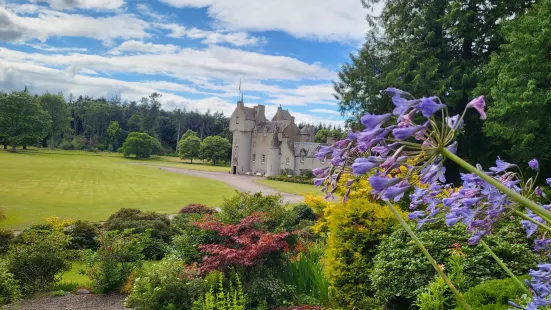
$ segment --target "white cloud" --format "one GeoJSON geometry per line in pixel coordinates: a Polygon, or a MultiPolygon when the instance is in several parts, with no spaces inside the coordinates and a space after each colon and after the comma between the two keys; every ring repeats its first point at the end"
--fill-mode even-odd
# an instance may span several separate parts
{"type": "Polygon", "coordinates": [[[45,2],[49,4],[52,8],[62,10],[75,8],[88,9],[95,9],[108,10],[117,9],[123,6],[126,3],[122,0],[29,0],[35,3],[45,2]]]}
{"type": "Polygon", "coordinates": [[[292,80],[313,79],[330,80],[336,75],[317,64],[308,64],[293,58],[288,57],[268,55],[216,46],[212,46],[202,50],[186,48],[175,54],[160,54],[117,56],[112,57],[84,54],[56,55],[47,55],[35,53],[25,53],[4,48],[0,48],[0,58],[15,61],[24,61],[44,64],[49,66],[85,68],[111,73],[117,72],[134,73],[153,75],[162,74],[192,81],[200,77],[208,77],[208,79],[219,79],[230,81],[243,77],[251,79],[277,79],[292,80]]]}
{"type": "Polygon", "coordinates": [[[41,43],[37,43],[39,44],[27,44],[27,45],[32,47],[35,49],[50,52],[87,52],[87,48],[71,47],[57,47],[49,46],[45,44],[41,43]]]}
{"type": "Polygon", "coordinates": [[[174,45],[168,44],[155,44],[150,42],[146,43],[141,41],[131,40],[130,41],[126,41],[114,48],[109,51],[110,54],[118,55],[122,52],[136,52],[156,54],[170,54],[178,52],[180,49],[180,47],[174,45]]]}
{"type": "Polygon", "coordinates": [[[340,113],[338,111],[326,109],[312,109],[308,112],[323,114],[340,115],[340,113]]]}
{"type": "Polygon", "coordinates": [[[147,16],[154,19],[156,21],[162,21],[166,19],[166,16],[158,13],[154,11],[151,7],[146,4],[140,3],[136,4],[136,6],[138,12],[137,13],[144,16],[147,16]]]}
{"type": "MultiPolygon", "coordinates": [[[[179,8],[188,7],[208,7],[208,14],[216,20],[216,25],[228,30],[241,31],[258,31],[277,30],[286,32],[298,38],[309,38],[326,41],[362,41],[368,28],[365,15],[372,12],[364,9],[360,0],[281,0],[275,1],[241,0],[224,1],[210,0],[159,0],[165,3],[179,8]]],[[[382,4],[378,4],[374,14],[379,14],[382,4]]]]}
{"type": "Polygon", "coordinates": [[[226,43],[236,46],[258,45],[265,42],[265,38],[258,38],[250,35],[244,32],[237,32],[215,31],[203,30],[193,27],[194,28],[189,28],[173,23],[171,24],[158,24],[157,27],[172,31],[166,36],[174,38],[178,38],[185,37],[191,39],[201,39],[203,44],[211,44],[226,43]]]}
{"type": "Polygon", "coordinates": [[[0,40],[12,42],[15,41],[23,41],[33,39],[38,39],[44,42],[49,38],[54,37],[86,37],[108,42],[116,38],[131,39],[142,39],[150,36],[145,30],[150,27],[148,23],[141,20],[130,14],[119,14],[111,16],[101,17],[95,17],[76,14],[65,13],[35,6],[29,6],[25,7],[17,6],[10,6],[11,12],[4,7],[0,7],[0,40]],[[35,16],[19,16],[13,12],[21,14],[28,14],[39,13],[35,16]]]}

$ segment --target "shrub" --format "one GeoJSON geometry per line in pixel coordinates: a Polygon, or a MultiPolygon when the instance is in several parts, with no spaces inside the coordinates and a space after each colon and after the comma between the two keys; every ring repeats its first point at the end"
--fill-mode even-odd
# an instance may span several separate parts
{"type": "Polygon", "coordinates": [[[100,236],[100,246],[97,252],[87,251],[86,264],[89,269],[87,273],[92,282],[94,291],[98,293],[115,292],[119,291],[123,286],[128,277],[135,269],[141,265],[143,247],[142,242],[144,237],[139,235],[133,234],[131,230],[127,230],[122,232],[114,231],[109,231],[103,232],[100,236]]]}
{"type": "Polygon", "coordinates": [[[22,243],[12,245],[7,256],[8,266],[9,270],[19,282],[22,288],[22,292],[27,295],[42,290],[47,290],[57,281],[56,276],[62,272],[70,269],[69,254],[66,248],[69,243],[69,237],[61,232],[55,231],[31,231],[24,233],[22,243]]]}
{"type": "Polygon", "coordinates": [[[288,244],[285,240],[290,234],[286,232],[272,233],[255,228],[262,220],[263,214],[259,213],[253,213],[253,214],[241,220],[239,224],[234,225],[221,223],[211,216],[208,215],[201,221],[194,224],[201,228],[215,231],[225,240],[220,244],[203,244],[198,247],[205,256],[198,270],[204,274],[216,269],[225,268],[229,266],[251,266],[258,265],[259,261],[267,254],[281,251],[288,248],[288,244]]]}
{"type": "Polygon", "coordinates": [[[205,287],[205,282],[198,276],[197,272],[185,265],[182,261],[171,259],[164,259],[158,263],[144,268],[139,274],[134,284],[132,292],[128,297],[126,301],[126,307],[134,308],[142,310],[184,310],[191,309],[193,302],[199,298],[204,293],[205,287]]]}
{"type": "Polygon", "coordinates": [[[369,273],[373,266],[373,259],[377,253],[376,248],[385,234],[390,233],[397,222],[389,209],[367,199],[356,199],[344,204],[343,203],[331,204],[314,197],[307,197],[306,202],[314,208],[318,210],[323,208],[323,216],[316,225],[315,230],[327,235],[327,248],[324,259],[326,264],[326,269],[333,291],[333,295],[337,303],[349,308],[357,307],[364,308],[366,302],[372,302],[366,298],[373,295],[369,280],[369,273]]]}
{"type": "Polygon", "coordinates": [[[72,143],[68,140],[64,138],[61,143],[60,143],[58,147],[64,150],[72,150],[74,147],[72,143]]]}
{"type": "Polygon", "coordinates": [[[241,280],[237,273],[232,273],[230,278],[225,281],[223,272],[212,272],[206,277],[215,278],[208,281],[213,282],[207,292],[200,299],[195,301],[192,308],[194,310],[246,310],[246,300],[241,280]]]}
{"type": "Polygon", "coordinates": [[[294,170],[289,168],[285,168],[280,170],[280,174],[281,176],[294,175],[294,170]]]}
{"type": "Polygon", "coordinates": [[[190,204],[189,204],[183,208],[178,212],[181,214],[190,214],[188,213],[197,214],[212,214],[216,212],[216,210],[210,208],[202,204],[194,203],[190,204]]]}
{"type": "MultiPolygon", "coordinates": [[[[370,278],[379,296],[386,300],[399,296],[410,298],[416,297],[426,285],[434,279],[435,272],[424,256],[415,245],[407,233],[403,229],[399,229],[383,240],[374,261],[374,268],[370,274],[370,278]]],[[[465,289],[486,280],[507,277],[507,275],[484,249],[480,246],[469,246],[467,241],[469,237],[464,226],[460,225],[446,227],[444,223],[440,222],[426,225],[415,233],[436,261],[445,265],[446,269],[450,269],[449,258],[453,250],[464,254],[463,262],[465,275],[471,279],[471,283],[467,283],[465,289]]],[[[515,274],[524,274],[535,265],[535,256],[531,251],[524,232],[518,223],[511,221],[503,224],[495,229],[493,235],[487,237],[486,241],[493,250],[515,274]]]]}
{"type": "Polygon", "coordinates": [[[271,180],[273,180],[287,182],[313,185],[314,183],[313,179],[308,177],[302,176],[295,176],[291,174],[291,177],[286,176],[288,175],[270,176],[266,177],[266,179],[271,180]]]}
{"type": "Polygon", "coordinates": [[[163,148],[160,142],[155,138],[145,133],[137,132],[131,132],[127,137],[123,145],[123,151],[124,157],[128,157],[134,155],[138,158],[149,158],[153,154],[158,155],[162,155],[164,152],[163,148]]]}
{"type": "Polygon", "coordinates": [[[199,263],[204,255],[199,251],[199,245],[204,244],[218,243],[220,240],[216,232],[209,230],[203,230],[192,223],[199,220],[202,218],[202,214],[190,213],[183,213],[176,216],[172,219],[172,228],[176,235],[172,239],[172,254],[186,263],[186,264],[199,263]]]}
{"type": "Polygon", "coordinates": [[[293,207],[292,211],[294,214],[296,219],[296,223],[300,222],[302,220],[307,220],[312,221],[316,220],[317,216],[312,209],[306,204],[304,202],[293,207]]]}
{"type": "Polygon", "coordinates": [[[15,278],[13,274],[9,272],[6,266],[2,263],[0,266],[0,306],[17,301],[21,299],[21,293],[18,281],[15,278]]]}
{"type": "Polygon", "coordinates": [[[14,235],[12,231],[8,230],[0,230],[0,255],[3,255],[7,253],[9,249],[10,245],[13,241],[14,239],[14,235]]]}
{"type": "Polygon", "coordinates": [[[507,278],[505,279],[489,280],[472,287],[463,295],[468,304],[472,306],[473,309],[482,310],[506,310],[512,308],[508,303],[509,300],[513,300],[525,294],[511,278],[507,278]]]}
{"type": "Polygon", "coordinates": [[[123,231],[127,229],[133,229],[133,233],[144,233],[147,229],[151,229],[151,236],[154,238],[160,239],[164,241],[169,241],[171,236],[170,221],[166,215],[161,214],[154,212],[146,212],[136,209],[123,208],[111,215],[104,224],[104,228],[107,230],[114,230],[123,231]]]}
{"type": "Polygon", "coordinates": [[[99,242],[98,238],[99,234],[99,226],[88,221],[77,220],[73,225],[68,228],[65,232],[67,235],[71,236],[70,244],[69,245],[69,249],[81,250],[86,249],[97,250],[99,246],[99,242]]]}
{"type": "Polygon", "coordinates": [[[312,170],[308,169],[300,169],[299,172],[302,177],[310,179],[314,177],[312,170]]]}

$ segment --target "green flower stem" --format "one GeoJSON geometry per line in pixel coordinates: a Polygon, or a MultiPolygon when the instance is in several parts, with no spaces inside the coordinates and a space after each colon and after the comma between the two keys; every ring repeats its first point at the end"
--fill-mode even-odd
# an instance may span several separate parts
{"type": "Polygon", "coordinates": [[[441,148],[440,151],[443,155],[456,163],[468,171],[475,174],[485,181],[493,185],[502,192],[506,194],[514,200],[519,203],[523,205],[531,210],[536,214],[543,218],[546,222],[551,223],[551,212],[545,209],[529,199],[508,188],[501,183],[490,176],[479,170],[445,148],[441,148]]]}
{"type": "Polygon", "coordinates": [[[451,281],[446,275],[443,270],[439,267],[437,263],[427,250],[419,239],[409,226],[400,215],[398,211],[395,208],[389,201],[384,201],[389,207],[394,215],[397,219],[413,240],[417,246],[423,253],[440,276],[445,282],[454,294],[459,304],[466,310],[471,310],[471,308],[465,300],[461,294],[455,287],[451,281]]]}
{"type": "Polygon", "coordinates": [[[519,216],[526,220],[527,220],[545,229],[550,232],[551,232],[551,227],[548,226],[533,219],[522,212],[517,210],[515,210],[514,213],[519,216]]]}
{"type": "Polygon", "coordinates": [[[532,294],[528,288],[520,281],[504,263],[491,249],[483,240],[480,240],[480,244],[485,248],[496,261],[500,266],[516,283],[528,296],[532,296],[532,294]]]}

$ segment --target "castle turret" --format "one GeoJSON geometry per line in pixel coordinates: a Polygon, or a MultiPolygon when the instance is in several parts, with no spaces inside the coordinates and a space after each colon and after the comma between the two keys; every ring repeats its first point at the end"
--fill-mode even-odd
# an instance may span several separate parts
{"type": "Polygon", "coordinates": [[[273,138],[268,152],[267,171],[267,176],[274,176],[279,175],[280,171],[280,143],[278,138],[278,134],[279,133],[275,132],[273,134],[273,138]]]}

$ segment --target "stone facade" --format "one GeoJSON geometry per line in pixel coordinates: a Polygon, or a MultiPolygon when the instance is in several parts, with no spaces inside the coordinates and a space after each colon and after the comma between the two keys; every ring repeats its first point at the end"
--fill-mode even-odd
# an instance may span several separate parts
{"type": "Polygon", "coordinates": [[[291,171],[296,175],[300,174],[301,169],[311,170],[329,165],[328,161],[315,159],[315,154],[323,144],[314,142],[315,127],[306,127],[299,129],[295,123],[295,119],[287,110],[283,110],[280,106],[271,121],[267,120],[265,116],[265,108],[262,104],[251,108],[245,107],[241,99],[230,118],[230,130],[233,134],[231,169],[231,174],[258,174],[270,176],[278,175],[283,171],[291,171]]]}

